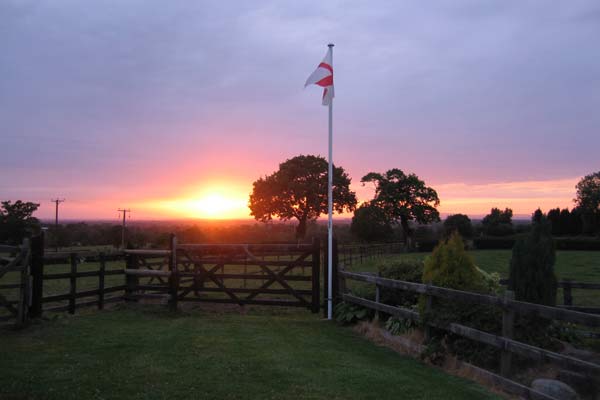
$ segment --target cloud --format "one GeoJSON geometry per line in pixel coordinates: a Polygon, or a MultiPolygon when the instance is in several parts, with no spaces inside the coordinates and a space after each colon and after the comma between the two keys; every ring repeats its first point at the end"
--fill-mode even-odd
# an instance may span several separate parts
{"type": "Polygon", "coordinates": [[[495,182],[541,181],[581,176],[596,168],[600,120],[600,59],[595,44],[600,34],[600,25],[593,23],[600,10],[593,0],[551,4],[541,1],[441,1],[433,3],[376,1],[368,3],[342,1],[293,3],[265,0],[250,2],[181,2],[104,0],[95,3],[42,1],[7,1],[0,3],[0,46],[3,50],[0,86],[1,149],[0,166],[0,197],[46,198],[68,191],[70,197],[109,203],[116,196],[162,197],[185,186],[193,186],[225,171],[244,185],[275,168],[280,161],[300,153],[326,154],[326,110],[320,106],[318,90],[302,90],[303,81],[323,55],[327,41],[336,42],[334,61],[336,72],[335,137],[335,162],[345,167],[356,180],[368,172],[398,167],[417,174],[438,187],[453,181],[473,185],[495,182]]]}

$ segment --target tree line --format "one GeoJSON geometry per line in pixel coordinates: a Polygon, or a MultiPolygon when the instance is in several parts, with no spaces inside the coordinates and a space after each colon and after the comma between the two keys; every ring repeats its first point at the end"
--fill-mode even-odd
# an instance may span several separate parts
{"type": "MultiPolygon", "coordinates": [[[[289,240],[290,227],[285,225],[284,232],[268,223],[276,219],[284,221],[296,220],[295,240],[303,240],[308,236],[323,233],[315,221],[328,210],[327,195],[328,163],[323,157],[311,155],[300,155],[282,162],[276,171],[255,181],[249,197],[250,214],[258,221],[265,223],[269,229],[258,228],[251,224],[223,230],[191,227],[184,228],[176,226],[171,228],[194,241],[261,241],[274,241],[289,240]]],[[[438,209],[440,202],[438,194],[414,173],[407,173],[395,167],[383,173],[370,172],[361,178],[362,185],[374,185],[374,197],[359,205],[354,191],[350,189],[351,179],[342,166],[333,166],[333,208],[336,213],[353,212],[349,233],[337,230],[349,240],[357,239],[361,241],[387,241],[398,239],[398,230],[409,245],[423,228],[419,225],[429,224],[441,221],[438,209]]],[[[555,208],[549,211],[547,217],[553,235],[600,235],[600,171],[583,177],[576,186],[575,206],[572,210],[555,208]]],[[[0,243],[19,243],[23,238],[40,230],[40,221],[32,215],[40,205],[19,200],[15,202],[3,201],[0,208],[0,243]]],[[[119,244],[121,226],[114,224],[96,224],[95,232],[90,232],[86,223],[48,228],[58,245],[65,246],[75,243],[88,244],[119,244]]],[[[490,236],[505,236],[514,234],[516,230],[512,220],[514,214],[510,208],[493,208],[481,221],[481,233],[490,236]]],[[[463,214],[455,214],[446,218],[442,227],[446,234],[456,230],[464,237],[473,237],[475,230],[469,217],[463,214]]],[[[164,226],[144,234],[140,229],[128,228],[128,238],[130,242],[160,245],[167,239],[164,226]]]]}

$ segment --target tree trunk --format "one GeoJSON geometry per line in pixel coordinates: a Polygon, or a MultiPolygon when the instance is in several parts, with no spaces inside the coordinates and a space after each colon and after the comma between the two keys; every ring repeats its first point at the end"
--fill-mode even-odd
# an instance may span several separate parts
{"type": "Polygon", "coordinates": [[[305,238],[307,227],[307,217],[303,217],[299,219],[299,223],[296,229],[296,238],[299,242],[305,238]]]}
{"type": "Polygon", "coordinates": [[[411,230],[408,223],[408,218],[405,216],[401,216],[401,225],[406,243],[407,249],[411,250],[413,247],[412,239],[411,234],[411,230]]]}

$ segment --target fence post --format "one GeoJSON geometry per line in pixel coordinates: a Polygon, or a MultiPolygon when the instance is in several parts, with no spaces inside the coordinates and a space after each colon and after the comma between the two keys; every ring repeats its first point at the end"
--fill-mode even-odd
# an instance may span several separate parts
{"type": "Polygon", "coordinates": [[[43,232],[39,235],[32,237],[31,244],[31,264],[30,273],[32,278],[31,293],[31,303],[29,313],[31,317],[40,317],[42,313],[43,283],[44,255],[44,234],[43,232]]]}
{"type": "Polygon", "coordinates": [[[572,306],[573,304],[572,291],[571,280],[569,279],[564,279],[562,283],[563,289],[563,293],[564,305],[567,306],[572,306]]]}
{"type": "Polygon", "coordinates": [[[170,273],[169,280],[169,294],[170,294],[168,302],[170,311],[177,311],[178,304],[178,300],[179,282],[180,279],[177,267],[177,256],[176,252],[177,248],[177,239],[175,235],[171,233],[170,248],[169,269],[170,273]]]}
{"type": "MultiPolygon", "coordinates": [[[[430,318],[431,318],[431,315],[433,307],[433,296],[429,295],[426,295],[425,314],[425,319],[430,318]]],[[[429,343],[431,341],[432,337],[432,327],[426,323],[424,329],[424,339],[425,343],[429,343]]],[[[430,284],[427,284],[427,288],[429,288],[430,284]]],[[[429,290],[425,291],[429,293],[429,290]]]]}
{"type": "Polygon", "coordinates": [[[105,277],[105,269],[106,265],[104,253],[100,253],[99,256],[100,267],[99,271],[98,294],[98,310],[102,310],[104,306],[104,299],[105,277]]]}
{"type": "Polygon", "coordinates": [[[319,280],[320,272],[320,240],[317,238],[313,238],[312,249],[312,309],[311,307],[312,313],[318,313],[320,305],[320,278],[319,280]]]}
{"type": "MultiPolygon", "coordinates": [[[[133,297],[139,282],[138,276],[126,274],[126,292],[125,301],[137,301],[133,297]]],[[[126,269],[138,269],[138,264],[137,255],[133,254],[126,254],[126,269]]]]}
{"type": "MultiPolygon", "coordinates": [[[[506,289],[504,296],[504,302],[502,322],[502,336],[509,339],[513,339],[514,329],[514,324],[515,312],[507,307],[508,303],[512,300],[514,300],[514,292],[506,289]]],[[[509,377],[511,372],[511,366],[512,354],[508,351],[502,349],[501,356],[501,375],[505,377],[509,377]]]]}
{"type": "MultiPolygon", "coordinates": [[[[381,292],[380,294],[381,288],[379,284],[376,284],[375,298],[375,302],[378,303],[380,303],[381,299],[381,292]]],[[[380,317],[380,313],[378,310],[375,315],[377,321],[379,321],[380,317]]],[[[381,274],[378,270],[377,275],[379,277],[381,277],[381,274]]]]}
{"type": "Polygon", "coordinates": [[[77,253],[72,252],[70,255],[71,272],[70,273],[70,293],[68,309],[69,314],[74,314],[76,306],[76,288],[77,276],[76,278],[77,270],[77,253]]]}
{"type": "Polygon", "coordinates": [[[26,258],[22,260],[23,265],[22,265],[20,277],[20,286],[18,310],[17,321],[17,326],[24,326],[28,318],[28,314],[30,293],[29,268],[30,254],[30,241],[26,237],[23,241],[20,252],[21,252],[21,256],[25,255],[26,258]]]}

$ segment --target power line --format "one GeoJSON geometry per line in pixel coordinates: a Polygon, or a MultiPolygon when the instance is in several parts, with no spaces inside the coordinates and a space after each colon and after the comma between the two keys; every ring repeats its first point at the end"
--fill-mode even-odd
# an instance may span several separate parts
{"type": "Polygon", "coordinates": [[[125,247],[125,237],[126,221],[126,217],[127,213],[131,214],[131,210],[129,209],[118,209],[118,212],[123,214],[122,219],[122,229],[121,248],[124,249],[125,247]]]}
{"type": "Polygon", "coordinates": [[[66,201],[65,200],[65,199],[56,198],[51,200],[55,205],[55,239],[56,249],[57,253],[59,248],[58,243],[58,214],[59,204],[66,201]]]}

